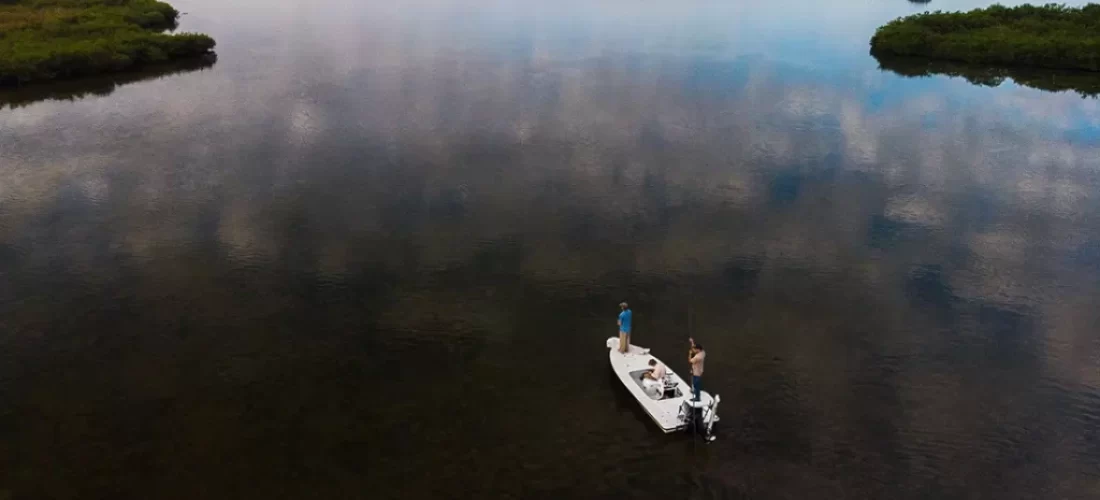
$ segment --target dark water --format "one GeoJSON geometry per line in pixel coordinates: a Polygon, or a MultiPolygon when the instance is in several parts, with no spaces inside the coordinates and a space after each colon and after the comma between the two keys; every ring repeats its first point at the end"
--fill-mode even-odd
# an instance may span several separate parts
{"type": "MultiPolygon", "coordinates": [[[[1100,101],[1006,83],[992,88],[945,76],[907,78],[880,69],[865,45],[876,25],[927,7],[906,2],[577,2],[573,1],[243,2],[179,0],[184,29],[208,32],[218,39],[218,62],[1,94],[0,127],[0,499],[397,498],[1089,499],[1100,494],[1100,101]],[[712,445],[659,433],[607,371],[605,347],[621,299],[635,306],[636,340],[684,371],[684,339],[689,333],[708,345],[707,387],[722,396],[720,440],[712,445]]],[[[958,9],[982,4],[933,0],[929,8],[958,9]]]]}

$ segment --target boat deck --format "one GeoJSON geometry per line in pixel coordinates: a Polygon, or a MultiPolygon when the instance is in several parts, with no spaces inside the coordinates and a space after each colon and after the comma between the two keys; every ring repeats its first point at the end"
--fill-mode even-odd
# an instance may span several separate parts
{"type": "MultiPolygon", "coordinates": [[[[639,383],[634,378],[635,373],[646,371],[650,368],[648,364],[651,359],[656,359],[660,362],[664,362],[649,354],[649,349],[632,344],[627,353],[618,353],[618,338],[610,338],[606,341],[609,348],[609,359],[612,369],[631,393],[641,404],[645,410],[664,432],[669,433],[685,428],[687,423],[679,418],[680,409],[684,401],[691,397],[690,385],[665,363],[668,372],[668,380],[677,383],[679,397],[667,397],[657,400],[646,394],[639,383]]],[[[700,403],[705,406],[711,402],[711,395],[703,390],[700,403]]]]}

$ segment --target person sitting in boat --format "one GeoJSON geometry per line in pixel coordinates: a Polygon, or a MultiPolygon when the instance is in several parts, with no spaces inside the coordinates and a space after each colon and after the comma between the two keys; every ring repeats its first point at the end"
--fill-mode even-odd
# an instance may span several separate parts
{"type": "Polygon", "coordinates": [[[655,359],[651,359],[648,364],[652,368],[643,375],[644,378],[663,382],[665,377],[666,377],[667,371],[666,367],[661,363],[655,359]]]}
{"type": "Polygon", "coordinates": [[[642,385],[645,392],[653,399],[661,399],[664,392],[664,382],[667,372],[666,367],[655,359],[651,359],[648,364],[652,368],[643,374],[642,379],[642,385]]]}

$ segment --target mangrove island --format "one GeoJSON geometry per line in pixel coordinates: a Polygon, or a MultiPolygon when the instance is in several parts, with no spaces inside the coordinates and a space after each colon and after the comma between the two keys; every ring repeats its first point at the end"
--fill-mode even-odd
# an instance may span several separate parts
{"type": "Polygon", "coordinates": [[[899,18],[879,28],[871,39],[871,54],[880,59],[884,56],[916,56],[940,60],[981,64],[1100,71],[1100,5],[1092,4],[1078,8],[1048,4],[1043,6],[1024,5],[1012,8],[996,5],[963,13],[930,12],[899,18]]]}
{"type": "Polygon", "coordinates": [[[153,0],[0,0],[0,84],[20,84],[114,72],[167,61],[207,54],[216,46],[214,40],[207,35],[190,33],[172,34],[164,32],[175,28],[180,13],[168,4],[153,0]]]}

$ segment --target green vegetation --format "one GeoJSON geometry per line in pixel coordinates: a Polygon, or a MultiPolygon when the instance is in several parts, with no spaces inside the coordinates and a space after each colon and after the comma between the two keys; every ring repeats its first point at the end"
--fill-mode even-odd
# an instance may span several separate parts
{"type": "Polygon", "coordinates": [[[924,58],[894,57],[884,56],[878,58],[880,69],[886,70],[908,77],[922,77],[934,75],[944,75],[952,77],[960,77],[975,85],[994,87],[998,86],[1010,78],[1019,85],[1052,92],[1074,91],[1083,97],[1100,97],[1100,73],[1080,71],[1041,69],[1018,67],[996,66],[985,66],[947,61],[932,60],[924,58]]]}
{"type": "Polygon", "coordinates": [[[138,66],[205,54],[211,51],[215,43],[209,36],[198,34],[168,34],[163,31],[175,28],[179,13],[168,4],[153,0],[0,0],[0,84],[15,84],[76,77],[118,71],[138,66]]]}
{"type": "Polygon", "coordinates": [[[923,13],[894,20],[878,29],[871,40],[871,53],[881,60],[882,56],[915,56],[988,65],[1022,66],[1100,71],[1100,5],[1092,4],[1079,8],[1048,4],[1043,6],[1026,5],[1010,8],[997,5],[964,13],[923,13]]]}

